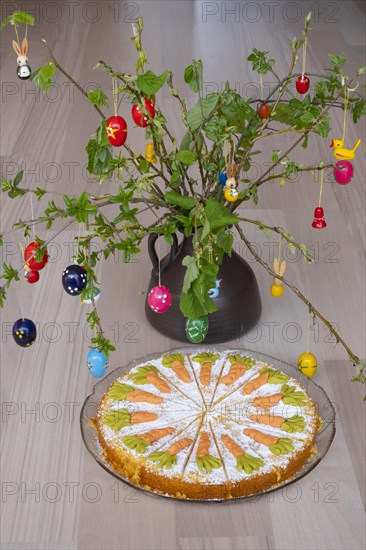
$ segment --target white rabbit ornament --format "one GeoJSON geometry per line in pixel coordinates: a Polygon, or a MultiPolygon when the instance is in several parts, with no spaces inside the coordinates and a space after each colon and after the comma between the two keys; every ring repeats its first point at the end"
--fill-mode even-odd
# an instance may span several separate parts
{"type": "Polygon", "coordinates": [[[18,57],[17,58],[17,63],[18,65],[17,70],[17,74],[20,79],[25,80],[29,79],[31,75],[31,69],[28,63],[28,59],[27,55],[28,49],[28,43],[27,38],[23,38],[22,44],[21,48],[17,41],[13,40],[13,48],[18,57]]]}

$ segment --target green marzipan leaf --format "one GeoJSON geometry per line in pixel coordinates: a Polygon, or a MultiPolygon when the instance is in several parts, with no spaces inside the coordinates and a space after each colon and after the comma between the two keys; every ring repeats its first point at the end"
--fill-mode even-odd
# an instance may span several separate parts
{"type": "Polygon", "coordinates": [[[281,430],[285,431],[289,433],[301,432],[304,430],[305,426],[305,422],[304,417],[297,415],[296,415],[291,418],[287,419],[281,426],[281,430]]]}
{"type": "Polygon", "coordinates": [[[164,367],[171,368],[172,363],[177,360],[178,361],[180,361],[184,366],[184,358],[182,354],[170,354],[172,355],[167,355],[163,357],[162,363],[164,367]]]}
{"type": "Polygon", "coordinates": [[[256,361],[252,359],[248,356],[234,355],[230,355],[228,358],[231,364],[239,363],[240,364],[244,365],[248,369],[252,368],[256,361]]]}
{"type": "Polygon", "coordinates": [[[158,462],[158,466],[163,469],[167,469],[168,470],[172,469],[172,465],[176,465],[177,461],[177,459],[176,455],[172,455],[164,452],[155,452],[148,456],[148,458],[154,462],[158,462]]]}
{"type": "Polygon", "coordinates": [[[284,383],[290,378],[286,375],[280,372],[280,370],[276,369],[276,370],[270,368],[266,368],[261,371],[261,375],[263,373],[268,373],[269,375],[268,379],[268,383],[275,384],[284,383]]]}
{"type": "Polygon", "coordinates": [[[148,384],[149,383],[146,377],[149,372],[153,372],[157,373],[158,372],[157,368],[151,365],[147,365],[138,368],[138,372],[137,372],[130,374],[130,377],[133,382],[138,385],[144,384],[148,384]]]}
{"type": "Polygon", "coordinates": [[[193,357],[192,359],[197,362],[201,365],[208,363],[212,364],[219,358],[219,354],[204,353],[200,353],[193,357]]]}
{"type": "Polygon", "coordinates": [[[251,474],[254,470],[258,471],[264,462],[260,459],[253,456],[249,454],[245,453],[237,458],[237,469],[240,471],[244,470],[247,474],[251,474]]]}
{"type": "Polygon", "coordinates": [[[129,448],[133,450],[136,450],[137,453],[141,454],[145,453],[146,449],[150,444],[150,442],[142,438],[137,435],[133,435],[131,436],[126,436],[122,438],[123,443],[129,448]]]}
{"type": "Polygon", "coordinates": [[[209,473],[211,473],[213,469],[217,469],[222,467],[222,463],[220,459],[208,454],[209,455],[207,455],[203,457],[197,457],[196,460],[198,467],[200,471],[204,470],[209,473]]]}
{"type": "Polygon", "coordinates": [[[276,455],[285,454],[287,454],[293,451],[293,444],[291,439],[287,438],[280,438],[277,443],[270,445],[269,448],[272,453],[276,455]]]}
{"type": "Polygon", "coordinates": [[[300,391],[296,391],[296,388],[293,386],[289,386],[285,383],[281,388],[281,392],[283,396],[282,400],[284,404],[289,405],[301,406],[306,404],[306,397],[304,393],[300,391]]]}
{"type": "Polygon", "coordinates": [[[115,382],[111,387],[110,391],[109,391],[108,395],[111,399],[118,400],[124,400],[127,396],[130,393],[134,391],[133,387],[123,383],[115,382]]]}
{"type": "Polygon", "coordinates": [[[131,416],[127,409],[120,409],[118,410],[113,410],[106,414],[103,420],[103,423],[108,426],[114,431],[118,431],[122,428],[129,425],[131,420],[131,416]]]}

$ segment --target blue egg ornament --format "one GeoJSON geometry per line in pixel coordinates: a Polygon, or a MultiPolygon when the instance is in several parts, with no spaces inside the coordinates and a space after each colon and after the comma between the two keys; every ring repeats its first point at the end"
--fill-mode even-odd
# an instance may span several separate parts
{"type": "Polygon", "coordinates": [[[93,377],[99,378],[105,375],[108,361],[104,353],[100,351],[96,348],[92,348],[89,352],[87,356],[87,364],[89,372],[93,377]]]}
{"type": "Polygon", "coordinates": [[[226,182],[228,178],[226,171],[226,169],[224,169],[219,175],[219,180],[220,182],[223,186],[226,185],[226,182]]]}
{"type": "Polygon", "coordinates": [[[14,324],[12,330],[13,337],[16,343],[20,346],[25,348],[29,347],[33,344],[36,339],[37,333],[35,323],[29,319],[22,318],[17,320],[14,324]]]}
{"type": "Polygon", "coordinates": [[[206,316],[202,316],[196,319],[187,318],[186,322],[185,331],[188,340],[193,343],[197,344],[202,342],[205,338],[207,334],[209,326],[208,317],[206,316]]]}
{"type": "Polygon", "coordinates": [[[80,295],[82,291],[86,288],[87,282],[87,277],[85,269],[80,266],[76,264],[72,264],[66,268],[63,272],[62,277],[62,284],[64,289],[69,295],[74,296],[80,295]]]}

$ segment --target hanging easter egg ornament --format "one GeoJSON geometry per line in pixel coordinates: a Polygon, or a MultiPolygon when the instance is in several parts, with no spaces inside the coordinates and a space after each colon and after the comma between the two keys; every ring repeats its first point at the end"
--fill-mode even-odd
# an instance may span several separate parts
{"type": "Polygon", "coordinates": [[[221,185],[225,186],[226,184],[227,179],[228,179],[226,171],[226,167],[219,175],[219,181],[221,184],[221,185]]]}
{"type": "Polygon", "coordinates": [[[127,138],[127,124],[123,117],[119,116],[111,116],[106,123],[106,129],[107,137],[110,143],[115,147],[121,147],[125,142],[127,138]]]}
{"type": "Polygon", "coordinates": [[[187,318],[186,322],[185,331],[188,340],[193,343],[197,344],[202,342],[205,338],[207,334],[209,326],[208,317],[206,316],[201,316],[200,318],[196,319],[187,318]]]}
{"type": "Polygon", "coordinates": [[[154,312],[159,313],[163,313],[167,311],[172,303],[172,295],[170,291],[167,287],[161,285],[157,285],[151,289],[148,295],[148,305],[154,312]]]}
{"type": "Polygon", "coordinates": [[[76,264],[72,264],[66,268],[63,272],[62,277],[62,284],[64,289],[68,294],[72,296],[76,296],[80,294],[86,288],[87,282],[87,278],[85,270],[80,266],[76,264]]]}
{"type": "Polygon", "coordinates": [[[310,79],[304,74],[303,74],[296,79],[296,89],[299,94],[306,94],[309,89],[310,85],[310,79]]]}
{"type": "Polygon", "coordinates": [[[39,271],[33,270],[26,270],[25,273],[25,279],[29,282],[27,283],[33,284],[37,282],[38,282],[39,278],[40,278],[39,271]]]}
{"type": "Polygon", "coordinates": [[[16,343],[21,347],[30,347],[36,339],[37,333],[35,324],[29,319],[22,318],[17,320],[14,324],[12,330],[13,337],[16,343]]]}
{"type": "Polygon", "coordinates": [[[28,63],[28,59],[27,55],[28,51],[28,42],[26,36],[22,42],[21,48],[17,41],[13,40],[13,48],[17,56],[17,65],[18,63],[17,72],[17,76],[22,80],[28,80],[31,75],[31,69],[28,63]]]}
{"type": "Polygon", "coordinates": [[[48,255],[46,251],[44,253],[40,261],[37,261],[33,256],[42,245],[40,243],[33,241],[25,248],[24,253],[24,261],[26,261],[29,269],[37,271],[42,270],[48,262],[48,255]]]}
{"type": "Polygon", "coordinates": [[[152,143],[147,143],[146,146],[145,160],[148,162],[153,163],[157,162],[157,160],[154,149],[154,144],[152,143]]]}
{"type": "Polygon", "coordinates": [[[224,196],[227,201],[230,202],[234,202],[238,200],[239,194],[237,190],[236,189],[226,188],[224,192],[224,196]]]}
{"type": "Polygon", "coordinates": [[[259,103],[257,107],[257,112],[258,116],[262,119],[266,119],[269,118],[270,112],[268,104],[265,104],[259,103]]]}
{"type": "Polygon", "coordinates": [[[352,180],[354,173],[353,166],[351,162],[346,160],[339,160],[335,165],[333,172],[335,179],[340,185],[344,185],[348,184],[352,180]]]}
{"type": "MultiPolygon", "coordinates": [[[[133,120],[137,126],[145,128],[149,125],[149,117],[144,113],[142,108],[138,104],[134,104],[132,108],[131,114],[133,120]]],[[[155,110],[154,105],[149,99],[145,98],[144,101],[144,108],[149,114],[151,118],[155,118],[155,110]]]]}
{"type": "MultiPolygon", "coordinates": [[[[81,300],[81,304],[92,304],[93,302],[91,296],[92,296],[91,289],[88,289],[86,292],[86,296],[85,298],[81,300]]],[[[100,291],[97,287],[93,287],[93,290],[94,302],[96,302],[99,300],[100,296],[100,291]]]]}
{"type": "Polygon", "coordinates": [[[315,373],[317,369],[317,360],[315,356],[311,353],[309,352],[305,352],[300,355],[298,359],[298,366],[299,370],[309,378],[312,378],[315,373]]]}
{"type": "Polygon", "coordinates": [[[92,348],[89,352],[87,356],[87,364],[89,372],[93,377],[99,378],[105,375],[107,364],[108,366],[108,361],[104,353],[105,352],[100,351],[96,348],[92,348]]]}

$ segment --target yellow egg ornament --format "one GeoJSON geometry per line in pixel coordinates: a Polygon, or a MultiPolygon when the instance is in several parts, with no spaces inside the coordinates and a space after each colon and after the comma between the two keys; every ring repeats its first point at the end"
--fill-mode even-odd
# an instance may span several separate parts
{"type": "Polygon", "coordinates": [[[151,163],[153,163],[157,162],[157,160],[154,149],[154,144],[152,143],[147,143],[146,146],[145,160],[151,163]]]}
{"type": "Polygon", "coordinates": [[[304,352],[299,356],[298,361],[298,367],[301,372],[307,376],[307,377],[312,378],[315,373],[317,369],[317,360],[315,356],[311,353],[309,352],[304,352]]]}
{"type": "Polygon", "coordinates": [[[238,200],[239,193],[238,192],[236,189],[228,188],[226,188],[224,192],[224,196],[227,201],[230,202],[234,202],[238,200]]]}

